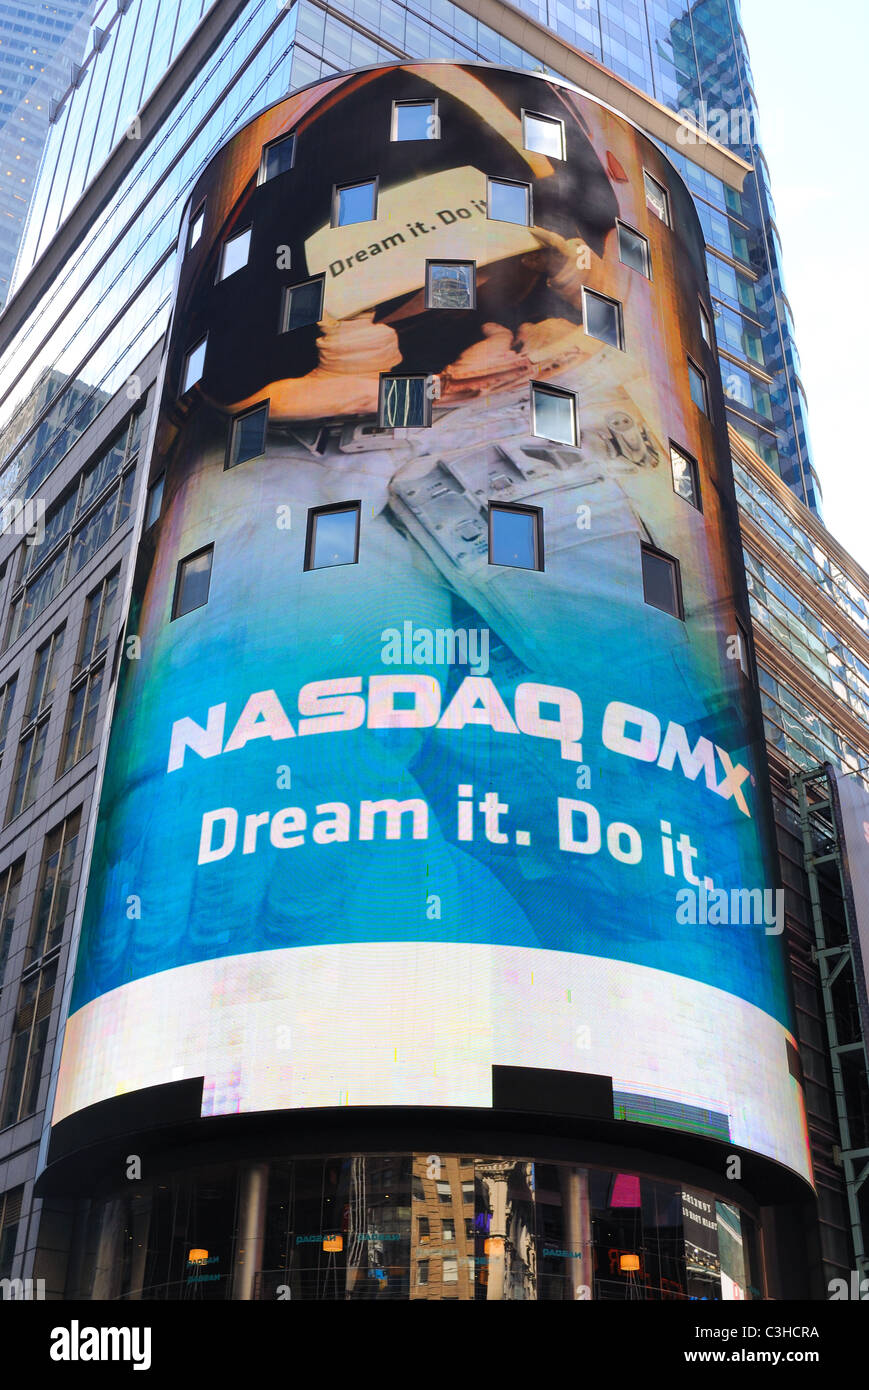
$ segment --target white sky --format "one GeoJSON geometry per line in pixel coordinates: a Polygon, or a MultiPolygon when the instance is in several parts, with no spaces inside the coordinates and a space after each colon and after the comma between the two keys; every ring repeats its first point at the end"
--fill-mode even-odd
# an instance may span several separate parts
{"type": "Polygon", "coordinates": [[[869,5],[865,0],[832,0],[820,7],[812,0],[741,0],[743,25],[750,51],[760,115],[760,136],[769,166],[784,257],[785,286],[792,306],[808,404],[814,461],[822,486],[825,525],[862,566],[869,571],[869,373],[867,369],[869,206],[869,5]]]}

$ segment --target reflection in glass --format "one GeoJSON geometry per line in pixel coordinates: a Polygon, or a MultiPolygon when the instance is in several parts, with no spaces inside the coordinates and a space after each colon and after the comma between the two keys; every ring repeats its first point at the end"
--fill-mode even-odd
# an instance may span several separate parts
{"type": "Polygon", "coordinates": [[[538,539],[539,517],[537,512],[494,505],[490,506],[490,563],[501,565],[531,569],[539,569],[539,554],[540,548],[538,539]]]}
{"type": "Polygon", "coordinates": [[[528,225],[530,220],[530,186],[523,184],[503,181],[495,179],[488,179],[488,215],[490,219],[499,220],[522,225],[528,225]]]}
{"type": "Polygon", "coordinates": [[[428,398],[426,392],[426,377],[411,377],[385,376],[381,377],[379,423],[382,428],[408,428],[425,427],[429,424],[428,411],[428,398]]]}
{"type": "Polygon", "coordinates": [[[427,269],[428,274],[427,287],[427,307],[438,308],[469,309],[474,307],[474,294],[475,266],[473,262],[429,262],[427,269]]]}
{"type": "Polygon", "coordinates": [[[314,511],[309,516],[309,551],[307,569],[314,569],[356,563],[358,558],[359,518],[359,504],[345,508],[314,511]]]}
{"type": "Polygon", "coordinates": [[[535,385],[532,390],[533,431],[535,435],[565,444],[575,445],[576,439],[575,400],[572,394],[553,390],[535,385]]]}
{"type": "Polygon", "coordinates": [[[208,597],[214,547],[210,547],[182,561],[179,566],[173,612],[173,618],[177,618],[206,604],[208,597]]]}
{"type": "Polygon", "coordinates": [[[263,159],[263,181],[269,180],[291,169],[294,157],[295,135],[289,135],[265,148],[263,159]]]}
{"type": "Polygon", "coordinates": [[[650,263],[648,242],[645,237],[621,223],[618,223],[618,235],[619,255],[622,263],[637,271],[648,278],[650,277],[650,263]]]}
{"type": "Polygon", "coordinates": [[[376,188],[374,180],[336,188],[333,225],[338,226],[373,220],[376,214],[376,188]]]}
{"type": "Polygon", "coordinates": [[[523,117],[523,133],[524,145],[527,150],[537,152],[560,160],[564,160],[564,126],[561,120],[524,112],[523,117]]]}
{"type": "Polygon", "coordinates": [[[675,446],[671,444],[670,453],[674,492],[699,509],[700,505],[699,479],[696,461],[675,446]]]}
{"type": "Polygon", "coordinates": [[[324,281],[322,277],[290,287],[285,291],[283,319],[280,331],[285,332],[318,323],[323,315],[323,291],[324,281]]]}
{"type": "Polygon", "coordinates": [[[588,290],[583,289],[583,316],[585,329],[588,334],[617,348],[622,348],[621,307],[617,302],[588,290]]]}
{"type": "Polygon", "coordinates": [[[438,126],[435,101],[423,101],[421,102],[396,102],[393,106],[393,118],[392,141],[411,141],[438,138],[438,126]]]}

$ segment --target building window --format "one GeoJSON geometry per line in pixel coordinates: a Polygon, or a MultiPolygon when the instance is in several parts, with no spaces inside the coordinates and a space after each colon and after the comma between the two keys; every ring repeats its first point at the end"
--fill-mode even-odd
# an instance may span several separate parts
{"type": "Polygon", "coordinates": [[[425,1260],[419,1260],[417,1266],[417,1284],[423,1286],[428,1285],[429,1281],[429,1262],[426,1258],[425,1260]]]}
{"type": "Polygon", "coordinates": [[[443,1267],[443,1283],[454,1283],[458,1282],[458,1263],[456,1259],[444,1259],[442,1263],[443,1267]]]}
{"type": "Polygon", "coordinates": [[[24,1186],[23,1185],[0,1194],[0,1280],[11,1277],[23,1202],[24,1186]]]}
{"type": "Polygon", "coordinates": [[[25,961],[25,970],[35,964],[61,944],[68,909],[71,905],[71,893],[81,819],[80,811],[76,811],[45,838],[34,914],[25,961]]]}
{"type": "Polygon", "coordinates": [[[377,183],[375,179],[350,185],[336,186],[333,196],[332,227],[336,227],[373,220],[376,218],[377,193],[377,183]]]}
{"type": "Polygon", "coordinates": [[[689,358],[688,363],[689,382],[691,399],[704,414],[709,415],[707,382],[705,375],[689,358]]]}
{"type": "Polygon", "coordinates": [[[451,1185],[448,1179],[436,1179],[436,1189],[439,1201],[442,1203],[450,1203],[452,1200],[452,1194],[451,1185]]]}
{"type": "Polygon", "coordinates": [[[11,789],[7,820],[11,820],[33,803],[38,793],[51,713],[51,706],[58,673],[58,659],[63,647],[64,629],[62,626],[36,653],[11,789]]]}
{"type": "Polygon", "coordinates": [[[584,288],[582,292],[583,300],[583,321],[586,333],[619,349],[623,349],[623,333],[622,308],[619,302],[584,288]]]}
{"type": "Polygon", "coordinates": [[[21,984],[14,1021],[0,1125],[1,1130],[31,1115],[36,1111],[43,1060],[47,1060],[45,1053],[57,967],[56,959],[43,969],[34,971],[21,984]]]}
{"type": "Polygon", "coordinates": [[[701,332],[703,339],[707,346],[712,347],[712,328],[710,318],[702,302],[699,302],[699,309],[701,332]]]}
{"type": "Polygon", "coordinates": [[[639,272],[647,278],[651,278],[651,264],[648,240],[643,235],[621,222],[617,222],[619,254],[622,263],[639,272]]]}
{"type": "Polygon", "coordinates": [[[523,143],[526,150],[536,152],[560,160],[565,160],[565,148],[564,125],[562,120],[530,112],[522,111],[523,127],[523,143]]]}
{"type": "Polygon", "coordinates": [[[178,565],[172,612],[172,621],[206,604],[208,600],[213,556],[213,545],[210,545],[180,561],[178,565]]]}
{"type": "Polygon", "coordinates": [[[15,923],[15,918],[19,900],[21,883],[25,861],[23,857],[0,875],[0,990],[2,990],[5,969],[9,954],[15,923]]]}
{"type": "Polygon", "coordinates": [[[252,228],[248,227],[231,237],[224,243],[221,256],[218,280],[222,281],[246,266],[248,262],[252,228]]]}
{"type": "Polygon", "coordinates": [[[430,1238],[430,1223],[429,1218],[423,1217],[418,1217],[418,1240],[423,1243],[428,1243],[430,1238]]]}
{"type": "Polygon", "coordinates": [[[430,426],[430,402],[426,376],[405,376],[383,375],[380,380],[378,423],[381,428],[420,428],[430,426]]]}
{"type": "Polygon", "coordinates": [[[542,566],[542,515],[539,509],[497,504],[491,504],[489,510],[489,564],[540,570],[542,566]]]}
{"type": "Polygon", "coordinates": [[[182,394],[186,393],[201,379],[204,366],[207,337],[203,337],[187,354],[182,375],[182,394]]]}
{"type": "Polygon", "coordinates": [[[231,424],[225,470],[261,456],[265,453],[269,403],[265,402],[233,419],[231,424]]]}
{"type": "Polygon", "coordinates": [[[66,772],[92,749],[96,740],[100,702],[106,671],[105,659],[114,622],[120,570],[116,568],[87,599],[75,677],[72,682],[58,776],[66,772]]]}
{"type": "MultiPolygon", "coordinates": [[[[753,682],[753,677],[748,633],[740,620],[736,617],[738,658],[741,671],[748,680],[753,682]]],[[[0,974],[0,980],[2,980],[2,974],[0,974]]]]}
{"type": "Polygon", "coordinates": [[[165,474],[161,474],[157,480],[150,487],[147,495],[145,519],[145,531],[153,526],[159,518],[161,511],[165,480],[165,474]]]}
{"type": "Polygon", "coordinates": [[[202,234],[204,228],[205,208],[204,201],[199,207],[193,216],[190,223],[188,241],[188,251],[192,250],[199,240],[202,234]]]}
{"type": "Polygon", "coordinates": [[[415,141],[439,138],[440,132],[437,110],[437,100],[413,102],[394,102],[392,108],[391,141],[415,141]]]}
{"type": "Polygon", "coordinates": [[[521,225],[531,225],[531,186],[527,184],[488,178],[488,219],[503,221],[521,225]]]}
{"type": "Polygon", "coordinates": [[[572,393],[549,387],[532,384],[532,432],[537,436],[568,445],[576,445],[577,439],[575,397],[572,393]]]}
{"type": "Polygon", "coordinates": [[[697,509],[702,510],[699,481],[699,471],[697,461],[683,450],[671,443],[670,448],[671,465],[674,491],[697,509]]]}
{"type": "Polygon", "coordinates": [[[0,690],[0,759],[5,749],[6,743],[17,686],[17,676],[13,676],[0,690]]]}
{"type": "Polygon", "coordinates": [[[677,559],[646,545],[642,545],[642,565],[644,597],[646,603],[681,620],[683,613],[679,565],[677,559]]]}
{"type": "Polygon", "coordinates": [[[475,305],[475,263],[456,261],[441,262],[427,261],[426,293],[426,308],[474,309],[475,305]]]}
{"type": "Polygon", "coordinates": [[[646,205],[661,221],[670,226],[671,222],[668,190],[644,169],[644,181],[646,205]]]}
{"type": "Polygon", "coordinates": [[[323,318],[324,277],[320,277],[284,289],[280,332],[286,332],[316,324],[323,318]]]}
{"type": "Polygon", "coordinates": [[[308,513],[305,569],[309,570],[358,563],[359,549],[360,502],[353,502],[312,509],[308,513]]]}
{"type": "Polygon", "coordinates": [[[444,1220],[442,1223],[442,1241],[446,1243],[454,1243],[456,1238],[455,1233],[455,1224],[453,1220],[444,1220]]]}
{"type": "Polygon", "coordinates": [[[291,169],[294,161],[295,145],[295,135],[291,134],[281,138],[263,148],[259,183],[263,183],[291,169]]]}

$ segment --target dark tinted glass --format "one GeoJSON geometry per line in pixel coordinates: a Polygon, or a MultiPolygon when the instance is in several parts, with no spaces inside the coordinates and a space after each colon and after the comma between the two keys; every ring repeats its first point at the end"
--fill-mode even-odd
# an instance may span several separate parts
{"type": "Polygon", "coordinates": [[[173,617],[177,618],[207,603],[213,554],[213,550],[209,549],[182,562],[178,575],[173,617]]]}
{"type": "Polygon", "coordinates": [[[285,320],[282,331],[288,331],[317,323],[322,318],[323,292],[323,279],[315,279],[290,288],[286,291],[285,306],[285,320]]]}
{"type": "Polygon", "coordinates": [[[263,406],[235,420],[233,426],[231,453],[228,466],[232,467],[264,454],[266,430],[268,415],[268,405],[263,406]]]}
{"type": "Polygon", "coordinates": [[[265,179],[268,180],[292,168],[294,149],[295,137],[291,135],[269,146],[265,152],[264,173],[265,179]]]}
{"type": "Polygon", "coordinates": [[[644,549],[642,553],[644,596],[646,603],[676,617],[681,617],[677,569],[674,561],[657,553],[644,549]]]}

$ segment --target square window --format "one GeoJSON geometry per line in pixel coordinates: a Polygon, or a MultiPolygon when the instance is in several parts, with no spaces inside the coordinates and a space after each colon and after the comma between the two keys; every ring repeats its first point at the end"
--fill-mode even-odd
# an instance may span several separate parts
{"type": "Polygon", "coordinates": [[[377,187],[375,179],[350,185],[338,186],[334,189],[332,226],[342,226],[372,220],[376,218],[377,187]]]}
{"type": "Polygon", "coordinates": [[[642,548],[642,565],[644,598],[646,603],[677,618],[682,619],[681,586],[678,563],[675,559],[644,544],[642,548]]]}
{"type": "Polygon", "coordinates": [[[281,333],[316,324],[321,320],[323,313],[324,279],[320,277],[285,289],[283,299],[281,333]]]}
{"type": "Polygon", "coordinates": [[[698,466],[696,460],[675,445],[671,443],[670,448],[672,474],[674,491],[699,510],[701,509],[698,466]]]}
{"type": "Polygon", "coordinates": [[[165,479],[164,473],[152,484],[148,491],[146,506],[145,525],[146,530],[155,524],[160,515],[162,503],[165,479]]]}
{"type": "Polygon", "coordinates": [[[489,509],[489,563],[499,565],[529,569],[542,569],[541,512],[535,508],[509,507],[493,503],[489,509]]]}
{"type": "Polygon", "coordinates": [[[533,384],[532,389],[532,432],[537,436],[568,445],[577,445],[575,398],[572,393],[533,384]]]}
{"type": "Polygon", "coordinates": [[[265,182],[291,169],[294,161],[295,145],[295,135],[288,135],[263,148],[260,183],[265,182]]]}
{"type": "Polygon", "coordinates": [[[174,620],[206,604],[208,600],[213,556],[213,544],[180,561],[177,570],[175,592],[172,614],[174,620]]]}
{"type": "Polygon", "coordinates": [[[699,305],[699,309],[701,332],[703,339],[707,346],[712,347],[712,328],[710,318],[702,302],[699,305]]]}
{"type": "Polygon", "coordinates": [[[251,233],[252,228],[248,227],[228,239],[223,246],[218,277],[220,282],[244,267],[248,261],[251,233]]]}
{"type": "Polygon", "coordinates": [[[427,378],[423,376],[385,376],[380,378],[379,424],[381,428],[416,428],[430,426],[430,401],[426,388],[427,378]]]}
{"type": "Polygon", "coordinates": [[[647,278],[651,278],[651,267],[648,241],[643,235],[622,223],[617,222],[619,253],[621,262],[642,274],[647,278]]]}
{"type": "Polygon", "coordinates": [[[671,223],[669,205],[669,197],[667,189],[648,173],[644,169],[644,180],[646,203],[647,207],[663,222],[669,227],[671,223]]]}
{"type": "Polygon", "coordinates": [[[201,379],[203,371],[205,358],[207,337],[203,337],[187,354],[182,375],[182,394],[186,393],[201,379]]]}
{"type": "Polygon", "coordinates": [[[706,377],[704,373],[688,358],[688,367],[690,391],[691,398],[701,411],[708,416],[708,398],[706,377]]]}
{"type": "Polygon", "coordinates": [[[269,409],[269,403],[265,403],[237,417],[232,421],[225,469],[231,468],[255,458],[260,457],[265,453],[266,434],[269,409]]]}
{"type": "Polygon", "coordinates": [[[531,189],[527,184],[499,180],[490,178],[488,182],[488,217],[493,220],[500,220],[521,225],[530,225],[531,189]]]}
{"type": "Polygon", "coordinates": [[[623,348],[622,309],[618,302],[589,290],[583,288],[583,321],[586,333],[619,349],[623,348]]]}
{"type": "Polygon", "coordinates": [[[526,150],[537,152],[564,161],[565,155],[564,123],[559,119],[523,111],[523,142],[526,150]]]}
{"type": "Polygon", "coordinates": [[[360,506],[359,501],[335,506],[312,509],[308,515],[308,526],[305,569],[309,570],[358,563],[360,506]]]}
{"type": "Polygon", "coordinates": [[[205,205],[203,202],[193,216],[190,223],[188,239],[188,251],[192,250],[199,240],[202,234],[204,226],[205,210],[205,205]]]}
{"type": "Polygon", "coordinates": [[[391,141],[411,141],[437,139],[440,134],[436,100],[418,102],[394,102],[392,108],[391,141]]]}
{"type": "Polygon", "coordinates": [[[426,295],[426,308],[474,309],[475,305],[475,273],[476,267],[474,262],[440,262],[428,261],[427,266],[426,295]]]}

